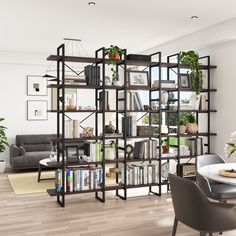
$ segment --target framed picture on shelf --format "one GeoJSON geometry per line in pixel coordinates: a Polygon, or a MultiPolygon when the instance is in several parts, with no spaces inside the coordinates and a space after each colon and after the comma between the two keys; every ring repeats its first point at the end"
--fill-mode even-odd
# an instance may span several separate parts
{"type": "MultiPolygon", "coordinates": [[[[71,89],[67,88],[66,90],[65,88],[65,109],[69,109],[70,107],[74,109],[78,108],[77,107],[77,89],[71,89]]],[[[51,91],[51,110],[57,110],[57,88],[52,88],[51,91]]],[[[60,101],[60,109],[62,109],[62,104],[60,101]]]]}
{"type": "Polygon", "coordinates": [[[46,100],[28,100],[27,103],[27,120],[47,120],[47,110],[48,104],[46,100]]]}
{"type": "Polygon", "coordinates": [[[43,76],[32,75],[28,75],[27,78],[27,95],[32,96],[47,96],[47,78],[41,77],[43,76]]]}
{"type": "Polygon", "coordinates": [[[190,74],[185,73],[187,74],[180,74],[180,83],[179,81],[180,85],[179,83],[180,88],[185,89],[191,89],[191,81],[189,75],[190,74]]]}
{"type": "Polygon", "coordinates": [[[148,86],[148,72],[146,71],[135,71],[129,70],[128,72],[127,70],[128,80],[128,85],[131,86],[148,86]]]}

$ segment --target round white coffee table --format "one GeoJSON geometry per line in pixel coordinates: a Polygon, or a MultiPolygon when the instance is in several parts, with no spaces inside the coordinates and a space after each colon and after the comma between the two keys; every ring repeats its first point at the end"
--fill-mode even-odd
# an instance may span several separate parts
{"type": "Polygon", "coordinates": [[[227,184],[236,185],[236,178],[228,177],[224,177],[219,175],[219,170],[229,170],[233,169],[236,170],[236,163],[224,163],[220,164],[214,164],[205,166],[198,169],[198,173],[203,176],[211,180],[212,180],[223,183],[227,184]]]}
{"type": "Polygon", "coordinates": [[[50,158],[47,158],[43,159],[39,161],[38,172],[38,182],[42,181],[43,180],[50,180],[55,178],[43,178],[42,180],[41,175],[42,169],[53,170],[56,168],[54,167],[50,167],[48,164],[48,162],[51,162],[50,158]]]}

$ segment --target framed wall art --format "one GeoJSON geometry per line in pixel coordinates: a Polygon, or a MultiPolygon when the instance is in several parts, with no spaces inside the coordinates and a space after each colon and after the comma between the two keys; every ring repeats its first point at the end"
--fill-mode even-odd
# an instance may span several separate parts
{"type": "Polygon", "coordinates": [[[47,120],[47,112],[48,104],[46,100],[28,100],[27,103],[27,120],[32,120],[30,121],[37,120],[47,120]]]}
{"type": "Polygon", "coordinates": [[[180,74],[180,78],[179,85],[181,89],[191,89],[191,81],[189,75],[190,74],[185,73],[187,74],[180,74]]]}
{"type": "Polygon", "coordinates": [[[47,78],[45,78],[41,76],[32,75],[28,75],[27,78],[27,95],[30,96],[47,96],[47,78]]]}
{"type": "Polygon", "coordinates": [[[128,85],[131,86],[148,86],[148,72],[146,71],[135,71],[129,70],[131,71],[127,71],[128,79],[128,85]]]}

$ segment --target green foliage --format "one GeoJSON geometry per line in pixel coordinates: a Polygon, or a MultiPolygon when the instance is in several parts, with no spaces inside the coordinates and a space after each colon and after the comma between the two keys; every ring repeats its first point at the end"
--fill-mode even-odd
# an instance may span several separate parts
{"type": "Polygon", "coordinates": [[[228,156],[229,158],[236,150],[236,145],[233,143],[227,143],[231,148],[231,150],[228,156]]]}
{"type": "Polygon", "coordinates": [[[124,52],[123,51],[122,49],[115,45],[111,45],[109,48],[105,48],[105,55],[112,55],[110,56],[114,57],[117,55],[115,54],[119,54],[120,58],[122,56],[124,52]]]}
{"type": "MultiPolygon", "coordinates": [[[[159,114],[154,114],[156,113],[152,114],[151,115],[151,123],[156,125],[159,124],[159,114]]],[[[147,114],[143,117],[142,122],[143,120],[143,124],[149,124],[149,115],[147,114]]]]}
{"type": "Polygon", "coordinates": [[[195,123],[196,121],[194,114],[195,113],[191,113],[189,112],[187,113],[186,114],[186,119],[187,123],[195,123]]]}
{"type": "MultiPolygon", "coordinates": [[[[0,125],[0,153],[4,152],[5,151],[7,146],[9,146],[7,142],[7,138],[5,132],[6,129],[8,129],[4,126],[0,125]]],[[[4,121],[5,120],[4,118],[0,118],[0,122],[4,121]]]]}
{"type": "Polygon", "coordinates": [[[122,49],[115,45],[111,45],[109,48],[105,48],[105,55],[108,55],[110,59],[109,61],[109,65],[112,65],[111,72],[112,70],[112,82],[113,84],[117,81],[119,80],[119,75],[117,71],[116,70],[116,61],[113,59],[111,58],[115,58],[117,54],[118,54],[120,58],[121,58],[124,53],[124,51],[122,49]]]}
{"type": "Polygon", "coordinates": [[[195,51],[191,50],[190,51],[182,52],[180,52],[180,59],[181,63],[185,64],[191,69],[190,76],[192,84],[192,88],[196,91],[197,94],[201,94],[200,93],[202,89],[203,79],[202,80],[203,76],[202,71],[199,71],[198,68],[200,64],[199,61],[199,56],[195,51]]]}
{"type": "Polygon", "coordinates": [[[162,139],[161,144],[161,145],[165,145],[169,146],[169,139],[162,139]]]}

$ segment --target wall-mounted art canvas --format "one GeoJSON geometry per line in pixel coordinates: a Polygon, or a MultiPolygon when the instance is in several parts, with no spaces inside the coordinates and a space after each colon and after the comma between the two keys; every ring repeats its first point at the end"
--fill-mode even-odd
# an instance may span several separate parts
{"type": "Polygon", "coordinates": [[[47,102],[46,100],[40,101],[42,100],[28,100],[27,103],[27,120],[47,120],[47,106],[48,108],[47,102]]]}
{"type": "Polygon", "coordinates": [[[41,77],[43,76],[28,75],[27,78],[27,95],[32,96],[46,96],[47,94],[47,78],[41,77]]]}

